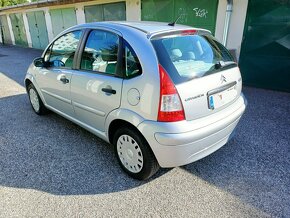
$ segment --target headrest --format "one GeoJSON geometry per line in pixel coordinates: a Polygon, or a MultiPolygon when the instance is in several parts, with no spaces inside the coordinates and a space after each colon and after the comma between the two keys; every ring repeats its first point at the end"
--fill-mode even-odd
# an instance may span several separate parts
{"type": "Polygon", "coordinates": [[[180,58],[182,55],[182,51],[181,53],[180,49],[172,49],[171,52],[171,56],[175,58],[180,58]]]}
{"type": "Polygon", "coordinates": [[[187,60],[195,60],[195,54],[191,51],[189,51],[184,54],[184,59],[187,60]]]}
{"type": "Polygon", "coordinates": [[[102,60],[107,62],[116,61],[117,61],[117,54],[115,53],[111,53],[107,50],[103,50],[101,53],[102,60]]]}

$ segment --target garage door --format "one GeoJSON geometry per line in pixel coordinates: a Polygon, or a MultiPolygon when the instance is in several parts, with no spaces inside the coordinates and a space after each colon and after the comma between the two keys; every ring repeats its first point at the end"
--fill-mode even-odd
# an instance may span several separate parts
{"type": "Polygon", "coordinates": [[[10,14],[9,16],[11,21],[12,29],[14,34],[15,42],[16,45],[25,46],[27,47],[28,46],[25,29],[23,19],[22,13],[18,13],[14,14],[10,14]]]}
{"type": "Polygon", "coordinates": [[[258,87],[278,90],[282,90],[290,92],[290,13],[290,0],[279,1],[277,0],[250,0],[248,6],[247,16],[239,63],[243,78],[244,83],[248,85],[258,87]]]}
{"type": "Polygon", "coordinates": [[[45,20],[44,13],[43,11],[36,11],[38,12],[33,12],[27,13],[27,18],[28,20],[30,33],[32,42],[32,46],[33,48],[44,49],[48,44],[48,37],[46,24],[45,20]]]}
{"type": "Polygon", "coordinates": [[[126,9],[125,2],[117,2],[119,3],[102,4],[98,5],[86,6],[84,7],[85,17],[87,24],[88,22],[107,21],[111,21],[126,20],[126,9]]]}
{"type": "Polygon", "coordinates": [[[0,25],[2,28],[1,27],[2,31],[5,45],[6,44],[12,44],[11,36],[10,33],[9,29],[6,15],[2,15],[1,17],[0,15],[0,25]]]}
{"type": "Polygon", "coordinates": [[[182,15],[178,21],[179,24],[183,24],[191,26],[203,28],[208,29],[214,34],[215,30],[218,1],[219,0],[159,0],[142,0],[141,11],[141,19],[147,21],[156,21],[171,22],[175,20],[179,15],[182,15]]]}
{"type": "Polygon", "coordinates": [[[64,9],[56,9],[50,10],[51,19],[52,23],[53,31],[54,36],[58,35],[59,33],[68,28],[77,24],[75,9],[76,8],[66,8],[64,9]]]}

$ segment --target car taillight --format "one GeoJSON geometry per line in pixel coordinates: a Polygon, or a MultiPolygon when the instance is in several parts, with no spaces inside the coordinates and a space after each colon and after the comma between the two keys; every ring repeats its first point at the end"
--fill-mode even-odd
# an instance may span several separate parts
{"type": "Polygon", "coordinates": [[[158,117],[158,121],[163,122],[173,122],[178,121],[185,120],[185,117],[183,107],[178,93],[172,81],[166,72],[161,65],[159,65],[160,83],[160,97],[159,106],[158,117]]]}

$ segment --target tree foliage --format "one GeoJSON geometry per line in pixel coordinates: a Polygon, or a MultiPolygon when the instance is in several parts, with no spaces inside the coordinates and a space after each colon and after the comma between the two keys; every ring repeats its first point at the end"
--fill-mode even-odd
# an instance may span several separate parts
{"type": "Polygon", "coordinates": [[[2,7],[11,6],[19,4],[26,3],[29,1],[27,0],[0,0],[0,8],[2,7]]]}

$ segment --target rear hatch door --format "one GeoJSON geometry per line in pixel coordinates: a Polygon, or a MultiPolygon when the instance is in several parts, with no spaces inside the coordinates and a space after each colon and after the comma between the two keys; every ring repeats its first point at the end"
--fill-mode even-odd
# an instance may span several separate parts
{"type": "Polygon", "coordinates": [[[185,31],[181,31],[178,35],[175,31],[171,36],[171,34],[156,36],[151,41],[155,49],[159,62],[169,75],[176,87],[183,105],[186,120],[191,120],[206,116],[222,110],[235,101],[240,96],[242,84],[240,72],[233,58],[227,49],[212,36],[208,33],[199,35],[197,31],[185,31]]]}
{"type": "Polygon", "coordinates": [[[210,75],[200,78],[185,82],[176,86],[184,109],[186,120],[191,120],[206,116],[212,114],[221,110],[225,108],[229,105],[233,103],[240,95],[241,91],[241,79],[238,67],[226,70],[210,75]]]}

